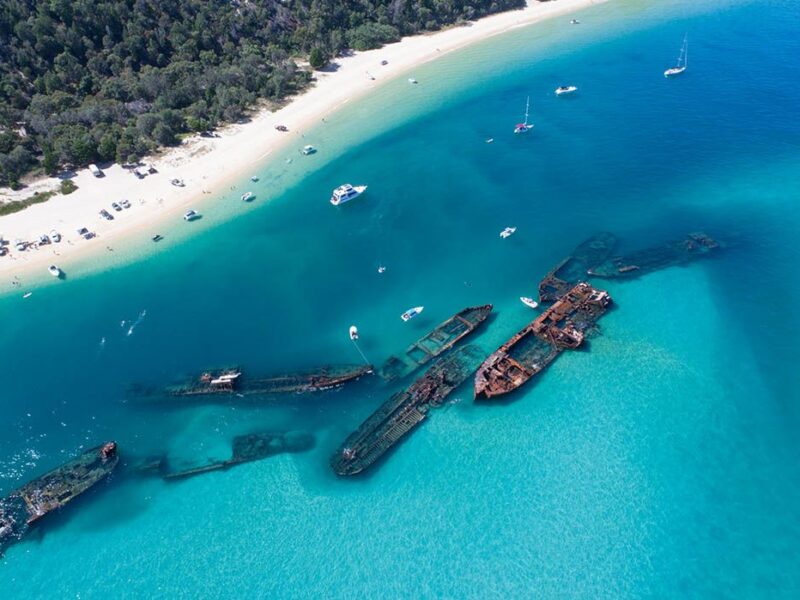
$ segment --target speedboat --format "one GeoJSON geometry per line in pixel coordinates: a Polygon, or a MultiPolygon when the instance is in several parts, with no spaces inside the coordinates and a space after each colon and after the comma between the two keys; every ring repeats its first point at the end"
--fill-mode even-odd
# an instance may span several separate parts
{"type": "Polygon", "coordinates": [[[576,92],[578,88],[575,86],[560,86],[555,90],[555,94],[559,96],[569,94],[576,92]]]}
{"type": "Polygon", "coordinates": [[[158,242],[162,240],[163,240],[163,236],[159,234],[156,234],[150,239],[154,242],[158,242]]]}
{"type": "Polygon", "coordinates": [[[416,84],[419,82],[414,78],[410,78],[409,77],[408,82],[412,84],[416,84]]]}
{"type": "Polygon", "coordinates": [[[188,222],[195,220],[201,217],[200,213],[192,209],[188,211],[184,214],[183,218],[188,222]]]}
{"type": "Polygon", "coordinates": [[[57,278],[60,278],[63,274],[63,273],[59,267],[55,265],[50,265],[48,268],[49,273],[53,276],[57,278]]]}
{"type": "Polygon", "coordinates": [[[252,182],[257,182],[259,181],[259,177],[255,175],[250,178],[252,182]]]}
{"type": "Polygon", "coordinates": [[[317,151],[315,147],[311,145],[307,145],[303,147],[302,152],[303,155],[309,155],[313,154],[317,151]]]}
{"type": "Polygon", "coordinates": [[[32,292],[27,292],[22,295],[23,299],[25,299],[29,298],[32,294],[32,292]]]}
{"type": "Polygon", "coordinates": [[[577,19],[572,19],[570,22],[570,24],[576,25],[574,24],[578,24],[581,22],[577,19]]]}
{"type": "Polygon", "coordinates": [[[354,186],[348,183],[349,184],[344,184],[334,189],[330,201],[332,205],[337,206],[353,199],[361,195],[367,189],[367,185],[354,186]]]}
{"type": "Polygon", "coordinates": [[[419,314],[424,310],[424,306],[419,306],[410,309],[405,312],[401,315],[401,318],[405,323],[419,314]]]}
{"type": "Polygon", "coordinates": [[[241,196],[242,201],[248,202],[255,198],[255,195],[251,192],[249,191],[247,192],[241,196]]]}
{"type": "Polygon", "coordinates": [[[385,272],[386,271],[386,267],[382,265],[378,267],[378,273],[381,274],[385,272]]]}
{"type": "Polygon", "coordinates": [[[516,227],[507,227],[500,233],[500,237],[504,239],[507,238],[512,235],[516,231],[516,227]]]}
{"type": "Polygon", "coordinates": [[[354,341],[358,340],[359,336],[357,327],[355,325],[351,325],[349,329],[349,335],[350,339],[354,341]]]}
{"type": "Polygon", "coordinates": [[[484,141],[488,144],[493,143],[494,139],[492,138],[488,138],[484,141]]]}
{"type": "Polygon", "coordinates": [[[520,301],[527,306],[531,308],[536,308],[538,307],[538,303],[533,299],[528,297],[520,297],[520,301]]]}

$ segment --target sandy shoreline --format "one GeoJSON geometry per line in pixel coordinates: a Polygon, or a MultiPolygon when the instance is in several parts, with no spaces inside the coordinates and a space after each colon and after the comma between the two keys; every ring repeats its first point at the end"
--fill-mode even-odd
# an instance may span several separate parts
{"type": "MultiPolygon", "coordinates": [[[[85,168],[74,179],[79,189],[68,196],[60,196],[13,214],[0,217],[0,236],[9,242],[9,254],[0,257],[0,285],[2,289],[28,275],[46,274],[47,266],[55,263],[68,272],[71,261],[103,252],[117,241],[137,237],[145,244],[167,220],[179,222],[183,213],[208,195],[220,195],[234,182],[245,180],[270,155],[291,145],[303,146],[302,134],[340,106],[403,74],[408,74],[412,68],[470,44],[521,26],[530,24],[606,1],[602,0],[554,0],[542,3],[531,0],[525,9],[489,16],[466,27],[458,27],[431,34],[409,37],[380,49],[356,53],[336,61],[338,68],[333,72],[315,73],[316,84],[277,112],[261,111],[247,124],[230,126],[220,130],[220,138],[190,137],[181,145],[148,162],[158,171],[140,180],[117,164],[105,170],[105,178],[96,178],[85,168]],[[64,237],[62,242],[20,252],[12,246],[15,239],[33,241],[54,229],[64,237]],[[131,208],[120,212],[111,210],[111,202],[130,200],[131,208]],[[83,227],[97,233],[96,239],[84,240],[76,232],[83,227]],[[103,220],[98,213],[105,208],[116,217],[113,221],[103,220]],[[186,187],[176,187],[169,182],[175,178],[183,179],[186,187]],[[277,123],[289,127],[289,133],[275,131],[277,123]]],[[[58,179],[49,179],[21,192],[24,197],[46,184],[57,185],[58,179]]]]}

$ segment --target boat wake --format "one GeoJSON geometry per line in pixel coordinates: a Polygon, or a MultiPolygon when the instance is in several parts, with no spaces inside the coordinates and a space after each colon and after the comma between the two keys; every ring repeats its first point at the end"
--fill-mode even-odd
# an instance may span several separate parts
{"type": "MultiPolygon", "coordinates": [[[[145,318],[147,313],[146,314],[146,309],[140,312],[136,320],[132,322],[132,323],[128,329],[126,335],[129,336],[133,335],[136,328],[145,318]]],[[[126,323],[126,321],[122,321],[122,327],[126,323]]]]}

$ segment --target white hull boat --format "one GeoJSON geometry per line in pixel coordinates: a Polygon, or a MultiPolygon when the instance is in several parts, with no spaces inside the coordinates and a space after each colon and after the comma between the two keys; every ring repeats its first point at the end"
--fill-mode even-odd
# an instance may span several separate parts
{"type": "Polygon", "coordinates": [[[560,86],[554,91],[557,96],[567,95],[572,94],[577,91],[578,88],[575,86],[560,86]]]}
{"type": "Polygon", "coordinates": [[[501,238],[505,239],[511,236],[511,235],[515,233],[516,229],[516,227],[506,227],[500,234],[501,238]]]}
{"type": "Polygon", "coordinates": [[[355,341],[359,339],[358,328],[354,325],[352,325],[349,329],[349,336],[351,340],[355,341]]]}
{"type": "Polygon", "coordinates": [[[59,267],[55,265],[52,265],[48,267],[48,269],[49,273],[53,276],[57,278],[61,277],[63,273],[59,267]]]}
{"type": "Polygon", "coordinates": [[[538,307],[538,303],[533,299],[528,297],[520,297],[520,301],[527,306],[531,308],[536,308],[538,307]]]}
{"type": "Polygon", "coordinates": [[[668,69],[664,71],[664,76],[667,78],[679,75],[685,72],[688,67],[688,37],[685,36],[677,62],[676,66],[668,69]]]}
{"type": "Polygon", "coordinates": [[[401,315],[401,319],[405,322],[407,322],[419,314],[424,310],[424,306],[419,306],[410,309],[405,312],[401,315]]]}
{"type": "Polygon", "coordinates": [[[528,124],[529,110],[529,96],[526,101],[526,107],[525,111],[524,120],[522,123],[519,123],[515,126],[514,131],[515,134],[525,133],[533,129],[533,124],[528,124]]]}
{"type": "Polygon", "coordinates": [[[356,198],[365,192],[368,186],[364,185],[354,186],[350,184],[345,184],[334,189],[330,201],[335,207],[350,201],[356,198]]]}

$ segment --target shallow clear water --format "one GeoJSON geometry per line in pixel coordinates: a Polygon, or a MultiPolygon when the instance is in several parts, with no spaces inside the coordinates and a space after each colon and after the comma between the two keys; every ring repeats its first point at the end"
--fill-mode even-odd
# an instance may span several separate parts
{"type": "Polygon", "coordinates": [[[265,166],[260,184],[242,183],[224,202],[238,206],[241,190],[255,188],[260,198],[239,217],[210,206],[196,236],[183,226],[160,252],[134,264],[40,289],[31,299],[1,298],[0,492],[4,493],[90,444],[116,438],[128,463],[167,452],[175,463],[223,457],[234,434],[271,428],[313,433],[315,448],[172,484],[122,471],[110,483],[49,520],[42,532],[11,548],[0,564],[2,597],[356,597],[629,597],[654,596],[793,597],[800,586],[800,491],[797,354],[800,251],[797,244],[800,143],[797,4],[790,2],[679,2],[668,8],[622,0],[585,11],[577,28],[563,18],[488,41],[416,70],[419,86],[394,81],[305,136],[321,153],[265,166]],[[474,406],[468,385],[365,478],[340,481],[330,471],[327,458],[349,432],[396,388],[368,380],[325,396],[165,410],[136,406],[125,391],[132,382],[162,384],[209,366],[231,364],[262,374],[360,358],[346,337],[349,324],[358,323],[364,352],[377,364],[465,305],[494,302],[496,315],[475,339],[488,354],[532,316],[517,297],[534,294],[537,280],[588,234],[612,230],[629,250],[700,228],[728,245],[717,258],[606,286],[617,304],[586,351],[567,354],[507,403],[474,406]],[[368,195],[342,208],[328,205],[329,189],[346,181],[370,184],[368,195]],[[690,35],[690,71],[668,82],[660,74],[676,56],[685,30],[690,35]],[[524,137],[510,133],[530,94],[535,131],[524,137]],[[580,86],[577,97],[557,99],[551,91],[563,82],[580,86]],[[418,303],[426,312],[406,325],[398,315],[418,303]],[[517,234],[503,241],[497,233],[512,224],[517,234]]]}

